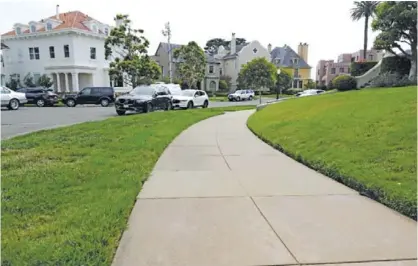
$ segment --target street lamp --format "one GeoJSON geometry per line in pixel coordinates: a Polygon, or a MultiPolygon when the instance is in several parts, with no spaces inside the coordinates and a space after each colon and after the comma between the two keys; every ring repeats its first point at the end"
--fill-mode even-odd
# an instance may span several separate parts
{"type": "Polygon", "coordinates": [[[281,72],[281,71],[278,67],[277,72],[277,84],[278,88],[276,88],[276,100],[280,99],[279,98],[279,88],[280,90],[280,95],[281,93],[281,89],[279,80],[280,78],[280,76],[279,76],[281,72]]]}

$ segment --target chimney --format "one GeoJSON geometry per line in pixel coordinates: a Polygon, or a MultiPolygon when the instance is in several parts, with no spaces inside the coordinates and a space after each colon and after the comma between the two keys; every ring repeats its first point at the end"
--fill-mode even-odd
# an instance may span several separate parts
{"type": "Polygon", "coordinates": [[[300,43],[298,46],[298,55],[306,62],[308,62],[308,44],[306,43],[300,43]]]}
{"type": "Polygon", "coordinates": [[[231,55],[236,53],[236,42],[235,33],[232,33],[232,35],[230,47],[230,51],[231,55]]]}
{"type": "Polygon", "coordinates": [[[272,49],[272,45],[270,44],[268,44],[268,52],[271,53],[272,49]]]}
{"type": "Polygon", "coordinates": [[[56,5],[56,19],[59,20],[59,5],[56,5]]]}

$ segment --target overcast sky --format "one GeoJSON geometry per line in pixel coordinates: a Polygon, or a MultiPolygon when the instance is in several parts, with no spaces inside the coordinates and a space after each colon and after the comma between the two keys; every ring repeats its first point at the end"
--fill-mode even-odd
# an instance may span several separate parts
{"type": "MultiPolygon", "coordinates": [[[[118,13],[129,14],[135,27],[145,29],[145,35],[150,41],[149,53],[155,53],[158,43],[166,39],[161,33],[165,23],[169,20],[172,28],[172,43],[185,44],[189,41],[195,41],[203,47],[208,39],[219,37],[229,39],[234,31],[237,37],[243,37],[249,41],[257,40],[266,47],[270,43],[274,46],[290,45],[296,52],[299,42],[307,42],[309,46],[308,62],[312,67],[312,78],[315,78],[315,68],[319,59],[336,59],[339,54],[346,52],[350,53],[363,48],[363,39],[364,19],[354,23],[350,17],[350,12],[353,2],[346,0],[337,1],[333,0],[325,1],[298,0],[294,1],[262,0],[253,1],[225,0],[198,1],[186,0],[80,0],[0,0],[0,33],[10,31],[14,23],[27,23],[32,20],[38,20],[54,15],[56,6],[60,4],[60,12],[65,12],[78,10],[104,23],[114,24],[113,17],[118,13]]],[[[371,46],[377,34],[370,30],[369,37],[369,47],[371,46]]]]}

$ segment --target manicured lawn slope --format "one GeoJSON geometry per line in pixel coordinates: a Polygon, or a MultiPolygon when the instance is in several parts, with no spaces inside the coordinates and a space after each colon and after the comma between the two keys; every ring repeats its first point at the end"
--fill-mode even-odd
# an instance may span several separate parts
{"type": "Polygon", "coordinates": [[[404,87],[385,89],[371,89],[296,99],[269,106],[251,116],[248,121],[249,128],[262,139],[296,159],[317,170],[387,205],[416,220],[417,194],[417,91],[416,87],[404,87]]]}
{"type": "Polygon", "coordinates": [[[2,231],[1,255],[2,265],[110,265],[120,237],[126,226],[127,220],[141,186],[166,146],[182,131],[191,125],[203,119],[223,113],[223,110],[241,110],[249,108],[244,106],[232,108],[217,108],[200,110],[161,112],[113,118],[103,121],[86,123],[69,127],[34,133],[2,142],[2,177],[1,181],[2,191],[1,213],[2,231]]]}

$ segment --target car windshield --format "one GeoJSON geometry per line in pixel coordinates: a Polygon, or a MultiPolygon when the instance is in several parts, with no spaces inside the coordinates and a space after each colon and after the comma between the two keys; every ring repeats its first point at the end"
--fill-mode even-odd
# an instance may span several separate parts
{"type": "Polygon", "coordinates": [[[244,92],[242,90],[238,90],[234,93],[238,94],[242,94],[244,92]]]}
{"type": "Polygon", "coordinates": [[[182,96],[191,97],[193,97],[195,93],[195,91],[191,90],[183,90],[181,93],[182,96]]]}
{"type": "Polygon", "coordinates": [[[154,91],[154,88],[149,86],[139,86],[133,89],[133,90],[129,92],[129,94],[134,95],[149,95],[149,96],[153,95],[154,91]]]}

